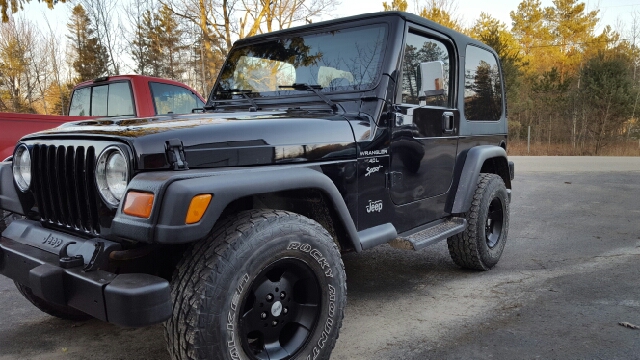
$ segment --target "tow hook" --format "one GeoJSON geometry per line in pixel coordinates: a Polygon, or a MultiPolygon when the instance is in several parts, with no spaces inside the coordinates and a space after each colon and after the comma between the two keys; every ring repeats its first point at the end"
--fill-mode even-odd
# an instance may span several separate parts
{"type": "Polygon", "coordinates": [[[63,246],[60,250],[59,255],[60,259],[59,260],[59,266],[66,269],[82,266],[84,265],[84,259],[82,255],[76,255],[72,257],[68,256],[67,251],[68,246],[77,243],[72,241],[63,245],[63,246]]]}
{"type": "Polygon", "coordinates": [[[104,247],[104,242],[99,241],[94,244],[95,248],[92,257],[89,262],[83,269],[86,272],[93,271],[98,269],[98,266],[96,266],[96,262],[98,258],[104,251],[105,245],[104,247]]]}

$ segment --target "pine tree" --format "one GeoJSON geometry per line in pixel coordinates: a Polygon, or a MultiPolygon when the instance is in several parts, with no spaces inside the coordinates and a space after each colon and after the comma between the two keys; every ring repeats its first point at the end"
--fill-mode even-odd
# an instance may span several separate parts
{"type": "Polygon", "coordinates": [[[108,53],[95,36],[91,21],[83,7],[78,5],[73,8],[70,21],[67,25],[70,35],[67,36],[72,43],[76,58],[73,63],[73,67],[78,76],[77,81],[79,82],[93,79],[107,74],[108,53]]]}
{"type": "Polygon", "coordinates": [[[421,9],[418,15],[444,26],[460,32],[464,30],[461,24],[461,20],[454,15],[455,9],[453,1],[447,0],[428,0],[426,6],[421,9]]]}
{"type": "Polygon", "coordinates": [[[159,40],[160,49],[162,54],[162,60],[161,76],[177,80],[185,70],[184,70],[179,60],[181,53],[185,51],[188,47],[183,44],[184,31],[179,26],[172,11],[167,5],[163,5],[157,17],[157,36],[159,40]]]}
{"type": "Polygon", "coordinates": [[[388,2],[383,2],[383,5],[384,11],[406,11],[408,6],[407,1],[405,0],[392,0],[391,4],[386,3],[388,2]]]}

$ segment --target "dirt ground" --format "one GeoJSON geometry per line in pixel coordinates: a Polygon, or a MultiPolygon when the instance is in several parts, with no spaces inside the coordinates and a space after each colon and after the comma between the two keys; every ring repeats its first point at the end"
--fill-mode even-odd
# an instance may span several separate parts
{"type": "MultiPolygon", "coordinates": [[[[386,245],[361,253],[344,254],[348,283],[348,303],[343,326],[332,359],[640,359],[640,331],[619,326],[620,321],[640,325],[640,158],[511,157],[516,164],[508,243],[500,263],[490,272],[463,271],[452,264],[444,242],[417,252],[394,249],[386,245]]],[[[0,276],[0,360],[17,359],[168,359],[161,325],[139,329],[126,329],[94,320],[77,324],[53,318],[41,313],[20,296],[8,279],[0,276]]]]}

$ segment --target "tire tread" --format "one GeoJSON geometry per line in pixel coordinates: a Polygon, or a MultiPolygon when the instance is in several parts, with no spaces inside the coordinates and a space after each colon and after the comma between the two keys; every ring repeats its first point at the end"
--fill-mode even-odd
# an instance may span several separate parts
{"type": "MultiPolygon", "coordinates": [[[[227,290],[215,284],[213,294],[206,293],[208,289],[206,285],[208,275],[212,272],[222,274],[226,268],[231,266],[229,259],[233,256],[237,256],[236,250],[246,243],[257,232],[284,217],[294,218],[313,231],[321,233],[330,238],[328,232],[316,222],[298,214],[279,210],[260,209],[244,211],[222,220],[213,230],[208,238],[195,244],[187,250],[174,271],[172,286],[172,297],[179,301],[174,301],[172,317],[165,324],[165,335],[169,352],[172,358],[176,360],[194,360],[203,358],[198,354],[196,337],[201,336],[198,318],[200,311],[197,307],[199,297],[214,297],[227,290]]],[[[339,333],[345,312],[341,311],[342,316],[337,320],[336,329],[339,333]]],[[[344,265],[340,257],[340,264],[339,269],[346,280],[344,265]]],[[[225,334],[206,334],[218,338],[224,338],[225,334]]],[[[332,240],[331,245],[335,251],[339,252],[337,245],[332,240]]],[[[326,344],[331,350],[335,345],[335,341],[326,344]]],[[[342,285],[346,300],[346,281],[342,285]]],[[[337,305],[340,309],[344,309],[345,303],[337,305]]],[[[220,353],[227,349],[219,349],[220,353]]]]}

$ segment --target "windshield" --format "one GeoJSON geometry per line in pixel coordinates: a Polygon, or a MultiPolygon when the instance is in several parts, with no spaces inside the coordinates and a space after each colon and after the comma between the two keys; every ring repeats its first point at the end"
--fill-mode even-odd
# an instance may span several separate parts
{"type": "Polygon", "coordinates": [[[220,75],[220,79],[214,93],[216,99],[227,99],[238,96],[236,92],[250,93],[262,96],[274,96],[290,93],[292,84],[301,84],[316,86],[324,92],[368,89],[375,85],[381,71],[386,35],[386,26],[381,24],[337,30],[311,35],[276,39],[235,49],[229,54],[227,62],[220,75]]]}

